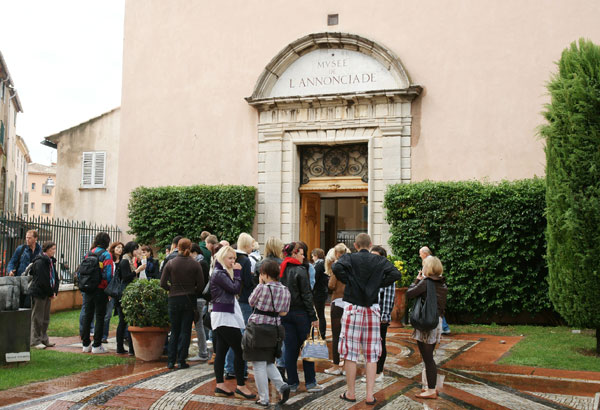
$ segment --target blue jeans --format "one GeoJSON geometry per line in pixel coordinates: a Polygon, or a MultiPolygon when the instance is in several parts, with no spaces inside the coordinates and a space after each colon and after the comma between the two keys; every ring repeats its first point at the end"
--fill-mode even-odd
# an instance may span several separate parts
{"type": "MultiPolygon", "coordinates": [[[[290,311],[287,315],[282,317],[282,323],[285,329],[285,338],[284,342],[285,346],[285,364],[289,386],[299,385],[299,379],[297,369],[297,362],[302,344],[306,339],[310,330],[311,325],[306,311],[290,311]]],[[[310,385],[316,383],[314,362],[303,361],[303,366],[305,378],[305,384],[310,385]]]]}
{"type": "MultiPolygon", "coordinates": [[[[234,374],[234,354],[233,350],[229,347],[225,360],[225,369],[226,373],[230,374],[234,374]]],[[[244,320],[245,325],[248,323],[248,319],[252,313],[252,307],[247,303],[239,303],[242,313],[244,320]]],[[[248,363],[244,362],[244,374],[247,375],[247,364],[248,363]]],[[[245,330],[242,330],[242,336],[245,330]]]]}
{"type": "Polygon", "coordinates": [[[442,317],[442,330],[445,332],[450,332],[450,328],[446,321],[445,317],[442,317]]]}
{"type": "Polygon", "coordinates": [[[191,336],[191,331],[193,319],[193,307],[190,299],[187,295],[179,296],[169,297],[168,302],[169,314],[171,325],[171,337],[169,338],[168,357],[168,362],[173,363],[177,362],[181,364],[185,363],[188,353],[191,336]]]}

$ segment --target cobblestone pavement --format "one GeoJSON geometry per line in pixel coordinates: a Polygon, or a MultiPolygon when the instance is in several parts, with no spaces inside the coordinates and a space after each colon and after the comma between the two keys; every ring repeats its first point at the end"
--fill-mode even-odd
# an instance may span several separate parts
{"type": "MultiPolygon", "coordinates": [[[[421,388],[422,363],[415,344],[410,337],[410,331],[394,325],[388,331],[388,352],[384,381],[376,383],[376,406],[368,406],[365,402],[365,384],[357,381],[357,403],[348,403],[338,398],[346,389],[345,377],[326,375],[323,371],[327,365],[317,365],[317,379],[325,388],[321,393],[307,393],[303,384],[284,406],[271,405],[271,408],[304,409],[463,409],[597,409],[600,389],[600,373],[565,371],[519,366],[505,366],[494,363],[521,338],[480,335],[455,335],[444,337],[436,353],[436,360],[445,379],[438,400],[424,400],[416,398],[421,388]]],[[[165,362],[144,363],[138,360],[135,364],[120,366],[57,379],[0,392],[0,404],[10,409],[97,409],[120,408],[151,409],[244,409],[263,408],[248,400],[214,397],[215,382],[212,366],[208,364],[193,364],[189,369],[169,371],[165,362]]],[[[80,352],[76,338],[53,339],[57,344],[56,350],[80,352]]],[[[257,391],[251,374],[247,384],[252,391],[257,391]]],[[[273,387],[270,394],[272,403],[277,397],[273,387]]],[[[235,388],[235,381],[226,381],[231,389],[235,388]]],[[[191,345],[190,354],[195,354],[195,344],[191,345]]],[[[114,351],[114,344],[109,343],[108,348],[114,351]]]]}

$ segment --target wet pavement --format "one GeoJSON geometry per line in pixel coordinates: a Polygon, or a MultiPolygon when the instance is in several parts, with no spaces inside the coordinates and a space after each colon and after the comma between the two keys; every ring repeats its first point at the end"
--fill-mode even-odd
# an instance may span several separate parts
{"type": "MultiPolygon", "coordinates": [[[[388,331],[388,352],[383,381],[375,384],[377,404],[371,407],[365,403],[365,384],[357,380],[357,403],[349,403],[341,400],[338,396],[346,391],[345,377],[324,374],[325,364],[317,365],[317,381],[326,388],[321,393],[307,393],[302,383],[296,394],[292,393],[289,401],[282,406],[272,404],[270,408],[304,409],[524,409],[597,409],[600,396],[600,373],[594,372],[557,370],[530,367],[499,365],[494,363],[519,341],[520,337],[456,334],[443,337],[435,357],[445,380],[437,400],[418,399],[415,395],[420,393],[422,366],[416,344],[410,337],[410,331],[393,324],[388,331]]],[[[172,371],[166,369],[166,362],[148,362],[136,361],[135,363],[73,375],[0,392],[0,404],[10,409],[99,409],[118,408],[141,409],[243,409],[264,408],[249,400],[214,397],[215,381],[212,366],[206,363],[194,364],[188,369],[172,371]]],[[[82,353],[78,338],[52,338],[58,345],[52,349],[82,353]]],[[[252,391],[256,391],[251,373],[247,384],[252,391]]],[[[227,381],[229,389],[235,389],[235,380],[227,381]]],[[[277,398],[275,390],[271,388],[271,403],[277,398]]],[[[114,352],[114,338],[107,347],[114,352]]],[[[196,354],[193,343],[189,354],[196,354]]]]}

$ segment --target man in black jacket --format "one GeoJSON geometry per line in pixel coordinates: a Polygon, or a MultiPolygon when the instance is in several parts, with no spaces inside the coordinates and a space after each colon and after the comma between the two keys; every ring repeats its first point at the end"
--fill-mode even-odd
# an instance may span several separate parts
{"type": "Polygon", "coordinates": [[[355,389],[356,365],[361,349],[366,360],[367,380],[367,387],[366,404],[375,405],[374,388],[377,362],[381,354],[380,319],[380,309],[378,303],[379,289],[390,285],[401,278],[401,273],[384,257],[368,252],[372,245],[370,236],[364,233],[356,235],[354,246],[359,252],[344,255],[333,265],[332,269],[337,279],[346,285],[343,298],[346,305],[341,321],[342,326],[339,347],[340,356],[344,357],[348,389],[340,398],[346,401],[355,402],[355,389]]]}

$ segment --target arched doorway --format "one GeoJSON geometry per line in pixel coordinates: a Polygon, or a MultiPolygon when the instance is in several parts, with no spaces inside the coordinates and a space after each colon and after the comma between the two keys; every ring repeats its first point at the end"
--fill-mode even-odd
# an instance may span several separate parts
{"type": "Polygon", "coordinates": [[[341,33],[319,33],[306,36],[288,45],[268,64],[258,80],[251,97],[247,98],[248,103],[257,109],[259,115],[258,134],[259,157],[258,204],[258,239],[261,244],[270,236],[277,236],[286,241],[304,239],[311,248],[330,246],[331,237],[346,234],[350,238],[355,231],[368,231],[375,243],[387,246],[389,227],[385,221],[383,203],[385,187],[390,183],[411,182],[410,158],[411,142],[411,102],[421,93],[421,86],[413,85],[399,59],[389,50],[381,45],[357,35],[341,33]],[[317,176],[310,182],[303,181],[302,156],[310,149],[321,148],[322,152],[338,150],[351,145],[361,145],[366,172],[359,180],[348,174],[317,176]],[[341,212],[352,213],[350,229],[333,228],[322,219],[326,216],[339,219],[341,212]],[[336,210],[333,215],[323,213],[323,204],[336,210]]]}

